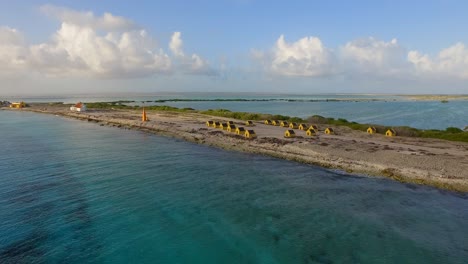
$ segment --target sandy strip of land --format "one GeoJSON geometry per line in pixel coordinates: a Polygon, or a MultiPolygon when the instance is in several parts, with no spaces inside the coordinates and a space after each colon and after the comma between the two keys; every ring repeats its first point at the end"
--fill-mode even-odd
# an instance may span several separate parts
{"type": "Polygon", "coordinates": [[[214,128],[207,127],[204,123],[208,120],[228,121],[233,120],[236,126],[244,126],[244,121],[202,115],[197,113],[183,113],[148,111],[149,122],[141,122],[141,112],[132,110],[90,110],[84,113],[70,112],[67,106],[40,104],[33,104],[28,108],[13,111],[31,111],[64,116],[112,126],[144,130],[150,132],[179,138],[189,141],[230,150],[261,154],[345,171],[346,172],[388,177],[399,181],[429,185],[444,189],[448,189],[463,192],[468,192],[468,144],[441,140],[404,137],[386,137],[382,135],[373,135],[343,127],[332,126],[337,135],[327,135],[323,133],[325,126],[318,125],[320,132],[317,136],[311,137],[306,136],[305,131],[295,129],[297,137],[292,139],[284,139],[285,128],[277,126],[265,125],[261,122],[255,122],[254,129],[257,135],[256,139],[248,140],[233,133],[214,128]]]}
{"type": "Polygon", "coordinates": [[[439,101],[458,100],[468,100],[468,95],[401,95],[401,96],[411,100],[420,101],[439,101]]]}

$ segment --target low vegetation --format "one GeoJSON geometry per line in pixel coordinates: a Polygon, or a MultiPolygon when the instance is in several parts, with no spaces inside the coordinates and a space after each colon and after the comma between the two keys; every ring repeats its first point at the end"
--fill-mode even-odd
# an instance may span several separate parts
{"type": "MultiPolygon", "coordinates": [[[[391,127],[373,124],[363,124],[355,122],[349,122],[348,120],[340,118],[336,119],[315,115],[305,119],[282,115],[278,115],[243,112],[234,112],[224,109],[195,110],[191,108],[180,108],[169,106],[145,106],[146,110],[180,112],[189,112],[221,117],[243,120],[252,120],[256,121],[268,119],[271,120],[277,120],[300,123],[319,124],[325,124],[349,127],[354,130],[366,131],[369,126],[376,127],[377,133],[384,134],[390,128],[396,131],[397,135],[402,136],[412,137],[433,138],[454,141],[468,142],[468,133],[458,128],[450,127],[445,130],[423,130],[405,126],[391,127]]],[[[132,109],[137,110],[143,108],[140,106],[130,106],[125,104],[126,102],[120,101],[115,102],[107,102],[87,103],[87,107],[91,109],[132,109]]]]}

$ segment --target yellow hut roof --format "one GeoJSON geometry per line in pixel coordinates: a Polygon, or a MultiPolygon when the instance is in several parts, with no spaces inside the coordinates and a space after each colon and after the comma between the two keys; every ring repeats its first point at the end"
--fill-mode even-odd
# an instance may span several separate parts
{"type": "Polygon", "coordinates": [[[291,122],[289,125],[290,128],[297,128],[297,123],[291,122]]]}
{"type": "Polygon", "coordinates": [[[245,130],[244,137],[249,138],[255,138],[256,136],[255,132],[253,131],[255,130],[247,130],[246,132],[245,130]]]}
{"type": "Polygon", "coordinates": [[[393,129],[388,129],[386,132],[386,136],[396,136],[396,131],[393,129]]]}
{"type": "Polygon", "coordinates": [[[245,128],[243,127],[237,127],[236,129],[236,133],[240,134],[241,132],[245,132],[245,128]]]}
{"type": "Polygon", "coordinates": [[[309,136],[317,134],[315,133],[317,132],[313,129],[309,129],[306,131],[306,135],[310,135],[309,136]]]}
{"type": "Polygon", "coordinates": [[[377,132],[376,128],[374,127],[370,127],[367,129],[367,133],[372,134],[377,132]]]}
{"type": "Polygon", "coordinates": [[[284,134],[284,137],[295,137],[295,133],[294,130],[286,130],[284,134]]]}

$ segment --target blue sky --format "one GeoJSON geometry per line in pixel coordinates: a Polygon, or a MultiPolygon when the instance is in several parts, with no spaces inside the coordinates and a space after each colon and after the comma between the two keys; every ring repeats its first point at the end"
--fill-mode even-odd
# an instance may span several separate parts
{"type": "Polygon", "coordinates": [[[330,92],[415,93],[468,93],[468,46],[468,37],[466,33],[468,2],[464,1],[264,1],[244,0],[206,1],[49,1],[3,1],[0,13],[0,78],[4,84],[0,90],[0,94],[23,93],[136,92],[179,91],[245,91],[307,93],[330,92]]]}

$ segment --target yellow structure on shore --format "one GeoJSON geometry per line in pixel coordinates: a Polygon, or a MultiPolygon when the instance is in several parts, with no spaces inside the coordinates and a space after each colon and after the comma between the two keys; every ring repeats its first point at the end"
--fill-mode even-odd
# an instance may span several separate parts
{"type": "Polygon", "coordinates": [[[285,131],[284,136],[286,138],[293,138],[295,137],[295,133],[294,130],[289,129],[285,131]]]}
{"type": "Polygon", "coordinates": [[[25,102],[21,101],[22,102],[15,102],[11,103],[9,107],[12,108],[24,108],[26,106],[25,102]]]}
{"type": "Polygon", "coordinates": [[[272,123],[272,121],[270,120],[265,120],[264,123],[266,125],[271,125],[272,123]]]}
{"type": "Polygon", "coordinates": [[[149,121],[149,120],[146,113],[145,109],[143,107],[142,114],[142,121],[145,122],[149,121]]]}
{"type": "Polygon", "coordinates": [[[298,128],[301,130],[307,130],[308,129],[308,125],[307,124],[301,123],[298,128]]]}
{"type": "Polygon", "coordinates": [[[214,122],[212,126],[215,128],[222,128],[221,125],[221,123],[219,122],[214,122]]]}
{"type": "Polygon", "coordinates": [[[309,136],[315,136],[317,134],[316,131],[317,130],[311,129],[310,128],[306,131],[306,135],[309,136]]]}
{"type": "Polygon", "coordinates": [[[297,129],[298,127],[297,123],[296,123],[293,122],[289,124],[289,128],[293,129],[297,129]]]}
{"type": "Polygon", "coordinates": [[[387,130],[385,135],[391,137],[395,136],[397,135],[396,131],[392,129],[389,129],[387,130]]]}
{"type": "Polygon", "coordinates": [[[213,126],[214,122],[215,121],[210,120],[206,122],[206,126],[211,127],[213,126]]]}
{"type": "Polygon", "coordinates": [[[335,134],[334,130],[331,128],[326,128],[325,130],[325,134],[335,134]]]}
{"type": "Polygon", "coordinates": [[[253,139],[257,137],[254,131],[255,130],[246,130],[244,134],[244,137],[249,139],[253,139]]]}
{"type": "Polygon", "coordinates": [[[246,121],[245,124],[245,125],[251,127],[249,126],[254,126],[253,122],[249,120],[250,121],[246,121]]]}
{"type": "Polygon", "coordinates": [[[283,127],[289,127],[289,123],[286,121],[281,121],[280,126],[283,127]]]}
{"type": "Polygon", "coordinates": [[[232,121],[227,121],[226,123],[229,125],[234,125],[234,122],[232,121]]]}
{"type": "Polygon", "coordinates": [[[246,131],[244,127],[237,127],[236,130],[236,134],[238,135],[240,135],[243,134],[241,135],[245,134],[245,130],[246,131]]]}
{"type": "Polygon", "coordinates": [[[316,125],[310,125],[309,129],[312,129],[318,131],[318,126],[316,125]]]}
{"type": "Polygon", "coordinates": [[[374,127],[370,127],[367,129],[367,133],[369,134],[373,134],[377,133],[377,129],[374,127]]]}
{"type": "Polygon", "coordinates": [[[230,132],[234,133],[236,130],[236,126],[232,124],[228,124],[227,129],[228,132],[230,132]]]}
{"type": "Polygon", "coordinates": [[[276,120],[274,120],[270,123],[275,126],[279,126],[280,125],[280,121],[276,120]]]}

